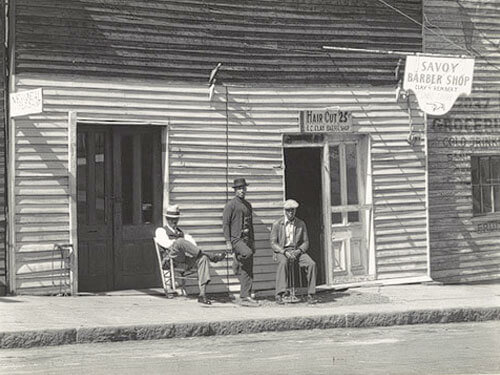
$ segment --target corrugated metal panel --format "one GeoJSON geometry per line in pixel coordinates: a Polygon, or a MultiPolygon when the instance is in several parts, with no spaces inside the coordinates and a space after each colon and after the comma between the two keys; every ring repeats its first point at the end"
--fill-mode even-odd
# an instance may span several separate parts
{"type": "MultiPolygon", "coordinates": [[[[6,208],[7,204],[6,193],[6,132],[5,109],[5,92],[6,84],[5,79],[6,75],[5,56],[5,49],[3,44],[0,47],[0,295],[4,295],[7,291],[6,268],[6,208]]],[[[5,39],[5,5],[3,0],[0,0],[0,39],[2,43],[5,39]]]]}
{"type": "MultiPolygon", "coordinates": [[[[280,206],[284,196],[281,133],[298,131],[298,110],[337,105],[352,111],[357,131],[371,134],[377,269],[379,279],[426,275],[425,157],[422,145],[411,147],[407,142],[409,119],[404,105],[395,103],[393,88],[357,89],[327,87],[263,88],[228,88],[227,119],[226,123],[226,89],[218,86],[212,103],[208,102],[208,88],[201,86],[165,86],[154,82],[99,80],[83,80],[21,75],[18,84],[19,89],[43,87],[45,113],[17,122],[16,216],[18,292],[33,293],[56,290],[66,282],[57,265],[59,257],[51,251],[53,242],[67,241],[69,235],[67,162],[67,111],[78,111],[78,117],[88,119],[152,122],[169,120],[169,202],[180,204],[183,214],[180,225],[196,238],[201,248],[208,250],[221,250],[225,248],[221,226],[223,206],[232,195],[228,186],[234,177],[245,176],[251,183],[248,198],[254,206],[257,246],[255,269],[256,290],[274,288],[275,266],[269,246],[269,235],[272,222],[282,214],[280,206]],[[32,183],[38,184],[44,191],[38,190],[32,183]]],[[[216,265],[211,291],[223,291],[226,275],[225,262],[216,265]]],[[[413,111],[413,122],[419,132],[424,128],[419,112],[413,111]]],[[[231,277],[232,288],[238,284],[231,277]]]]}
{"type": "Polygon", "coordinates": [[[480,218],[472,216],[471,155],[500,154],[500,55],[498,47],[500,35],[500,1],[469,0],[465,1],[425,1],[425,12],[429,25],[438,35],[429,31],[425,33],[425,52],[464,54],[468,52],[476,57],[472,95],[458,100],[451,112],[441,118],[429,118],[429,183],[431,274],[434,279],[449,282],[463,282],[500,279],[500,263],[499,252],[500,240],[498,228],[486,231],[481,230],[483,224],[499,219],[493,216],[480,218]]]}
{"type": "MultiPolygon", "coordinates": [[[[18,73],[76,74],[90,76],[155,79],[183,82],[206,82],[210,72],[218,62],[224,63],[217,79],[225,84],[286,83],[309,84],[352,83],[381,85],[395,83],[394,70],[398,58],[390,55],[332,52],[328,54],[320,48],[324,45],[416,51],[421,51],[421,29],[418,24],[378,1],[364,0],[309,0],[305,1],[247,0],[234,1],[222,0],[137,0],[125,2],[118,0],[76,0],[63,3],[57,0],[17,0],[16,5],[16,69],[18,73]]],[[[421,23],[421,0],[385,0],[389,5],[394,6],[421,23]]]]}

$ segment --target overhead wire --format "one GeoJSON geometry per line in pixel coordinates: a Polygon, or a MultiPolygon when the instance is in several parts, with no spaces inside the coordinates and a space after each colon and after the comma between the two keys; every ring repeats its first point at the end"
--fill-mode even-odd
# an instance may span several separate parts
{"type": "Polygon", "coordinates": [[[499,64],[493,63],[484,55],[473,50],[471,51],[465,47],[461,46],[454,42],[450,39],[446,37],[441,29],[437,26],[429,22],[429,21],[424,11],[423,14],[423,18],[424,22],[422,23],[405,13],[399,9],[389,4],[384,0],[377,0],[377,1],[398,13],[408,19],[422,27],[435,35],[440,38],[446,41],[450,44],[466,52],[473,57],[484,59],[485,63],[497,70],[500,70],[499,64]],[[441,33],[439,33],[426,26],[426,23],[440,30],[441,33]]]}

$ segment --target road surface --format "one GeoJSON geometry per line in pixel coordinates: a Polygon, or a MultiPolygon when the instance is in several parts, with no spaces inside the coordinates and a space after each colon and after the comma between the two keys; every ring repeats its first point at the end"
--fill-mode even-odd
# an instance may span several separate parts
{"type": "Polygon", "coordinates": [[[25,349],[0,350],[0,373],[5,374],[190,374],[218,375],[243,374],[364,374],[500,374],[500,322],[483,322],[479,323],[466,323],[388,327],[369,329],[342,329],[278,332],[243,335],[96,344],[74,345],[25,349]]]}

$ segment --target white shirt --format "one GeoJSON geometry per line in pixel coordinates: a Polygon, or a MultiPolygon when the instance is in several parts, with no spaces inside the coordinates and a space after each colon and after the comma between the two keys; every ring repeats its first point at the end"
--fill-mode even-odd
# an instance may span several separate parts
{"type": "MultiPolygon", "coordinates": [[[[166,231],[163,227],[161,227],[156,229],[155,233],[155,237],[158,244],[164,248],[167,249],[171,247],[175,241],[175,240],[169,238],[166,231]]],[[[197,245],[193,237],[186,233],[184,235],[184,239],[190,242],[194,245],[197,246],[197,245]]],[[[176,229],[177,228],[170,227],[167,222],[166,226],[175,233],[176,229]]]]}
{"type": "Polygon", "coordinates": [[[294,243],[295,222],[295,220],[291,221],[290,221],[285,218],[285,247],[292,246],[294,243]]]}

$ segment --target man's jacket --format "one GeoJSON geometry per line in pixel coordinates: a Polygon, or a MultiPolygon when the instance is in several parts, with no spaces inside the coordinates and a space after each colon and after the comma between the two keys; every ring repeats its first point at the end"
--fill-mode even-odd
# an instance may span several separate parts
{"type": "MultiPolygon", "coordinates": [[[[276,253],[283,253],[286,239],[285,222],[285,218],[283,217],[273,223],[271,233],[270,240],[272,249],[276,253]]],[[[307,230],[305,222],[298,218],[295,218],[294,243],[295,249],[300,249],[303,253],[307,252],[309,246],[309,242],[307,230]]]]}

